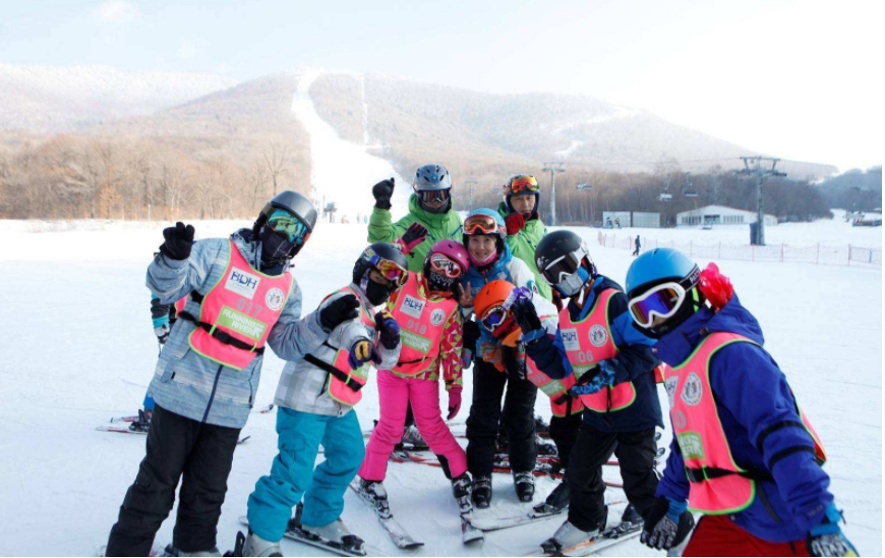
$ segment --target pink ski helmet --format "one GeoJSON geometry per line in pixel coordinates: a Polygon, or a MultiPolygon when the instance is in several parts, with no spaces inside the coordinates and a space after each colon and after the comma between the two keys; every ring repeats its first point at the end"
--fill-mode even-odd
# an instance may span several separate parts
{"type": "Polygon", "coordinates": [[[470,263],[469,255],[467,250],[461,243],[448,239],[436,242],[431,248],[428,253],[425,262],[425,266],[429,265],[432,254],[439,253],[444,255],[459,265],[461,268],[462,276],[469,269],[470,263]]]}

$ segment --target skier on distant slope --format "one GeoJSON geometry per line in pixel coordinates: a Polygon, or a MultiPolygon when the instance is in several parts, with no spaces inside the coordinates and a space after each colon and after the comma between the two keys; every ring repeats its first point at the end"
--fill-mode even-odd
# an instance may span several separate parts
{"type": "MultiPolygon", "coordinates": [[[[430,247],[439,241],[449,239],[461,242],[460,230],[461,222],[460,216],[454,211],[451,194],[452,188],[452,180],[448,171],[444,166],[436,164],[427,164],[417,169],[412,185],[413,192],[409,200],[409,213],[393,224],[390,201],[394,193],[395,183],[393,177],[373,185],[372,192],[376,202],[371,214],[368,227],[368,242],[393,242],[402,237],[408,227],[417,221],[427,229],[427,241],[416,246],[408,256],[409,271],[415,273],[422,272],[425,259],[430,247]]],[[[418,446],[426,445],[414,425],[413,412],[408,406],[403,441],[418,446]]]]}
{"type": "Polygon", "coordinates": [[[228,239],[207,239],[193,245],[194,228],[180,223],[164,230],[165,241],[147,271],[147,285],[164,305],[190,295],[162,352],[149,391],[156,401],[144,457],[134,484],[128,489],[108,542],[107,556],[147,556],[156,533],[173,506],[176,488],[181,480],[180,500],[173,542],[166,550],[173,555],[217,555],[216,530],[239,433],[246,422],[258,386],[265,344],[282,358],[295,359],[319,346],[352,308],[333,307],[301,319],[301,292],[288,270],[290,260],[302,249],[316,222],[316,209],[304,196],[287,190],[272,199],[262,210],[252,229],[240,229],[228,239]]]}
{"type": "Polygon", "coordinates": [[[683,556],[854,556],[857,552],[838,528],[841,516],[828,489],[829,478],[821,466],[825,458],[824,450],[806,415],[802,412],[782,371],[764,348],[761,327],[753,315],[742,306],[730,282],[713,263],[702,273],[691,259],[673,249],[656,249],[640,255],[628,270],[626,282],[630,312],[638,328],[657,340],[656,354],[672,367],[665,376],[674,436],[667,465],[657,491],[657,502],[647,515],[641,541],[658,550],[680,545],[690,527],[678,519],[685,508],[703,514],[684,551],[683,556]]]}
{"type": "Polygon", "coordinates": [[[350,532],[340,517],[344,507],[344,494],[364,459],[365,449],[362,433],[354,407],[362,398],[361,389],[367,381],[371,363],[384,370],[396,366],[401,348],[399,325],[386,309],[376,312],[375,308],[385,304],[391,294],[403,286],[408,275],[406,258],[397,246],[378,242],[365,249],[354,265],[350,284],[333,292],[320,303],[319,312],[338,306],[343,301],[360,311],[336,327],[325,341],[307,353],[288,358],[275,396],[279,453],[273,462],[270,474],[259,479],[248,501],[249,534],[244,547],[244,556],[281,556],[279,542],[289,527],[292,511],[304,497],[303,507],[292,526],[352,552],[364,553],[364,541],[350,532]],[[324,461],[314,467],[320,444],[324,447],[324,461]]]}
{"type": "MultiPolygon", "coordinates": [[[[438,379],[441,369],[448,397],[446,420],[454,419],[461,407],[462,379],[461,375],[462,323],[457,298],[460,279],[469,267],[469,257],[465,248],[454,240],[442,240],[433,245],[427,255],[422,272],[410,274],[405,286],[389,298],[388,308],[400,327],[403,347],[398,364],[389,370],[381,369],[378,373],[380,417],[366,448],[366,457],[360,469],[360,491],[382,513],[389,513],[389,504],[383,482],[391,452],[400,440],[407,406],[411,402],[419,431],[439,460],[446,476],[451,480],[454,495],[463,513],[472,509],[470,501],[470,481],[465,453],[448,428],[440,414],[438,379]]],[[[406,250],[423,241],[423,236],[415,237],[409,233],[427,232],[419,223],[412,223],[402,241],[406,250]]]]}
{"type": "MultiPolygon", "coordinates": [[[[477,508],[489,508],[493,495],[491,477],[493,471],[500,420],[504,422],[509,437],[508,449],[515,489],[521,502],[532,501],[535,487],[532,472],[535,468],[536,456],[534,407],[538,389],[527,379],[524,364],[518,357],[516,348],[504,345],[496,339],[478,316],[480,337],[475,344],[473,374],[473,399],[467,423],[467,449],[468,465],[473,478],[473,501],[477,508]],[[504,415],[502,419],[502,397],[504,401],[504,415]]],[[[505,225],[501,216],[492,209],[477,209],[468,214],[463,224],[463,241],[470,256],[471,266],[461,281],[462,291],[460,302],[465,316],[470,316],[474,310],[474,298],[488,282],[501,279],[536,292],[533,273],[523,261],[512,256],[506,241],[505,225]]]]}
{"type": "Polygon", "coordinates": [[[618,285],[598,272],[581,238],[572,231],[560,230],[547,235],[537,248],[535,255],[537,264],[547,282],[569,301],[560,314],[558,336],[547,335],[532,304],[523,301],[513,306],[513,311],[522,330],[528,354],[540,370],[553,379],[575,377],[576,383],[569,393],[580,395],[584,404],[583,420],[568,468],[570,499],[568,520],[541,546],[548,552],[559,552],[592,542],[603,533],[607,519],[602,468],[613,453],[617,455],[626,495],[637,512],[646,519],[653,508],[658,480],[655,471],[655,426],[663,426],[654,373],[658,361],[651,352],[653,342],[634,328],[627,312],[627,299],[618,285]]]}

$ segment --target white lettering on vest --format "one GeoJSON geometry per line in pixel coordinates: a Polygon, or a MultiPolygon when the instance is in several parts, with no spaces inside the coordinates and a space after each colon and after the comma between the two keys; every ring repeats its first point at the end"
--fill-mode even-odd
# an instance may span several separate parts
{"type": "Polygon", "coordinates": [[[403,300],[400,310],[404,313],[415,318],[420,318],[424,308],[425,302],[411,296],[406,295],[403,300]]]}

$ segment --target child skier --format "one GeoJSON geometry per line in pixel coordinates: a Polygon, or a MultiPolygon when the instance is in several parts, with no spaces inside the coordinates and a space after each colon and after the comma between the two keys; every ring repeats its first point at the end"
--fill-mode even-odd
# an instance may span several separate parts
{"type": "Polygon", "coordinates": [[[240,431],[246,423],[258,385],[265,344],[281,357],[295,359],[319,346],[331,330],[353,310],[345,306],[310,315],[300,320],[301,291],[287,270],[291,259],[302,249],[316,222],[316,208],[302,195],[287,190],[273,198],[261,212],[252,229],[240,229],[228,239],[207,239],[193,246],[194,228],[180,223],[164,230],[165,243],[147,271],[147,285],[164,305],[190,294],[185,311],[181,313],[159,358],[155,376],[148,390],[156,401],[146,444],[146,454],[133,485],[128,489],[107,545],[107,556],[147,556],[156,532],[173,507],[175,490],[181,480],[180,498],[173,542],[167,550],[170,555],[217,555],[216,528],[240,431]]]}
{"type": "Polygon", "coordinates": [[[472,509],[469,498],[470,486],[465,453],[449,430],[440,413],[438,379],[441,368],[449,400],[446,420],[452,420],[460,411],[462,386],[460,353],[462,348],[461,317],[456,296],[460,279],[470,265],[466,248],[453,240],[443,240],[434,244],[428,253],[421,273],[411,273],[404,287],[392,295],[388,303],[390,312],[401,328],[402,350],[396,367],[378,370],[380,419],[374,429],[366,449],[366,457],[359,471],[361,493],[383,514],[390,514],[387,494],[382,484],[391,452],[400,441],[406,414],[406,406],[411,403],[419,431],[431,450],[438,456],[444,472],[452,482],[454,495],[463,513],[472,509]]]}
{"type": "Polygon", "coordinates": [[[618,457],[626,495],[639,514],[645,518],[654,506],[657,477],[654,470],[655,454],[655,426],[663,426],[654,375],[658,362],[651,352],[653,342],[634,329],[627,311],[627,301],[619,286],[598,273],[580,237],[571,231],[561,230],[546,235],[536,250],[536,262],[545,279],[568,303],[559,316],[559,334],[556,338],[545,334],[533,305],[524,302],[514,305],[513,311],[526,339],[526,351],[538,368],[551,378],[560,379],[574,376],[576,384],[570,391],[581,396],[584,405],[583,422],[568,466],[570,497],[568,520],[542,546],[546,552],[559,552],[594,541],[606,527],[607,509],[604,502],[602,467],[614,452],[618,457]]]}
{"type": "MultiPolygon", "coordinates": [[[[467,423],[467,449],[468,467],[473,478],[473,499],[475,507],[487,509],[492,499],[492,477],[499,423],[502,417],[502,398],[504,398],[504,419],[509,439],[509,454],[516,493],[521,501],[530,502],[534,494],[534,471],[536,456],[534,410],[537,388],[527,379],[525,371],[514,347],[504,346],[480,323],[480,336],[474,354],[473,380],[474,386],[472,405],[467,423]]],[[[507,244],[504,221],[498,213],[490,209],[478,209],[467,215],[463,227],[463,242],[469,253],[471,265],[462,282],[460,303],[466,316],[474,311],[474,298],[487,282],[500,279],[537,293],[533,273],[522,260],[513,257],[507,244]]]]}
{"type": "Polygon", "coordinates": [[[691,527],[679,513],[686,508],[704,514],[684,550],[683,556],[857,556],[855,549],[839,529],[840,514],[828,489],[829,477],[821,467],[826,454],[806,415],[802,412],[782,371],[764,348],[761,327],[753,315],[742,306],[728,279],[720,275],[714,263],[701,273],[693,261],[674,249],[657,249],[640,255],[629,268],[626,281],[630,312],[639,329],[657,340],[656,354],[670,366],[665,379],[674,436],[664,475],[658,487],[655,504],[646,515],[641,541],[658,550],[680,545],[691,527]]]}
{"type": "MultiPolygon", "coordinates": [[[[526,377],[549,397],[553,416],[550,422],[550,435],[556,445],[561,467],[566,468],[578,434],[583,406],[581,399],[568,391],[575,383],[573,375],[558,381],[553,379],[539,369],[531,358],[525,355],[523,342],[520,338],[521,331],[510,309],[514,302],[523,298],[531,299],[540,315],[541,327],[535,335],[547,334],[556,336],[558,317],[552,305],[543,303],[540,298],[531,296],[531,292],[523,288],[517,290],[513,284],[502,280],[495,280],[486,284],[476,296],[474,303],[477,320],[505,347],[516,348],[516,358],[523,360],[526,368],[526,377]]],[[[542,510],[547,513],[567,507],[569,500],[567,477],[548,496],[542,510]]]]}
{"type": "Polygon", "coordinates": [[[535,248],[548,232],[540,218],[539,211],[540,188],[534,176],[528,175],[517,175],[510,178],[504,186],[504,201],[499,205],[498,212],[505,221],[507,235],[506,242],[511,251],[512,255],[524,261],[535,276],[535,284],[540,294],[548,300],[552,300],[552,292],[550,286],[544,282],[534,260],[535,248]]]}
{"type": "MultiPolygon", "coordinates": [[[[426,228],[428,241],[416,246],[407,256],[410,272],[415,273],[421,272],[428,251],[435,242],[448,239],[461,241],[460,231],[461,223],[460,215],[453,209],[451,176],[444,166],[436,164],[428,164],[418,168],[413,179],[412,186],[413,193],[409,198],[409,213],[393,224],[390,201],[394,193],[395,183],[393,177],[374,184],[372,191],[375,202],[368,225],[368,242],[394,242],[401,238],[411,224],[418,223],[426,228]]],[[[403,440],[417,446],[426,445],[414,425],[414,417],[408,405],[403,440]]]]}
{"type": "Polygon", "coordinates": [[[339,300],[356,297],[359,302],[360,314],[334,328],[327,340],[308,353],[296,359],[287,359],[275,397],[279,453],[273,462],[270,474],[259,479],[248,501],[249,534],[244,547],[244,556],[281,556],[279,544],[290,524],[292,510],[304,498],[303,509],[293,527],[301,530],[305,537],[351,552],[364,553],[362,540],[349,532],[340,517],[344,507],[344,493],[363,461],[365,450],[362,433],[354,407],[361,398],[360,390],[367,381],[370,362],[383,370],[396,366],[400,352],[400,331],[396,322],[386,310],[376,313],[375,308],[384,304],[392,294],[404,284],[408,275],[406,258],[396,246],[385,243],[374,243],[364,251],[354,265],[351,284],[329,295],[319,306],[319,311],[334,306],[339,300]],[[314,467],[320,444],[324,447],[324,462],[314,467]]]}

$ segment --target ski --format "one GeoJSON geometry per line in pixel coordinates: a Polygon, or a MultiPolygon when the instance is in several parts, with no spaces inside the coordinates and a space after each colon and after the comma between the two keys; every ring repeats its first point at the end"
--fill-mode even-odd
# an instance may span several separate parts
{"type": "MultiPolygon", "coordinates": [[[[148,557],[155,557],[166,556],[164,549],[162,547],[154,545],[151,548],[148,554],[148,557]]],[[[107,546],[103,544],[99,549],[97,556],[102,557],[102,558],[106,556],[107,546]]]]}
{"type": "MultiPolygon", "coordinates": [[[[346,546],[339,543],[328,540],[307,531],[297,526],[294,519],[290,519],[287,529],[284,534],[284,537],[304,544],[342,556],[351,556],[362,557],[367,556],[364,543],[352,546],[346,546]]],[[[242,515],[239,519],[243,525],[248,526],[248,518],[242,515]]],[[[361,543],[364,542],[357,537],[354,537],[361,543]]]]}
{"type": "Polygon", "coordinates": [[[265,414],[269,413],[274,409],[275,405],[272,403],[265,406],[261,407],[258,408],[258,412],[261,414],[265,414]]]}
{"type": "Polygon", "coordinates": [[[606,549],[631,539],[639,536],[642,529],[641,523],[637,525],[630,522],[628,527],[624,527],[622,523],[606,529],[599,537],[592,540],[572,547],[560,549],[542,548],[539,554],[537,551],[526,556],[563,556],[578,557],[596,554],[606,549]]]}
{"type": "MultiPolygon", "coordinates": [[[[96,427],[95,431],[128,434],[134,434],[147,435],[150,430],[142,429],[132,429],[122,426],[103,425],[96,427]]],[[[243,444],[251,438],[251,435],[246,435],[238,440],[236,444],[243,444]]]]}
{"type": "Polygon", "coordinates": [[[408,550],[420,547],[425,543],[414,540],[409,534],[394,518],[388,507],[381,509],[374,504],[369,494],[360,488],[359,481],[355,479],[349,486],[360,498],[363,502],[367,504],[377,517],[382,526],[387,532],[394,543],[398,548],[408,550]]]}
{"type": "MultiPolygon", "coordinates": [[[[483,517],[486,512],[482,511],[476,514],[472,520],[472,524],[479,529],[485,532],[502,530],[525,525],[557,517],[568,512],[568,507],[558,508],[551,508],[545,503],[536,504],[528,513],[519,513],[512,516],[498,517],[483,517]]],[[[620,505],[629,503],[625,500],[615,500],[607,502],[607,505],[620,505]]]]}
{"type": "Polygon", "coordinates": [[[132,415],[130,416],[112,417],[109,422],[112,423],[124,422],[129,423],[137,421],[139,417],[136,415],[132,415]]]}
{"type": "Polygon", "coordinates": [[[473,525],[473,511],[467,513],[461,514],[461,520],[462,542],[465,545],[472,545],[482,543],[485,538],[484,532],[473,525]]]}

